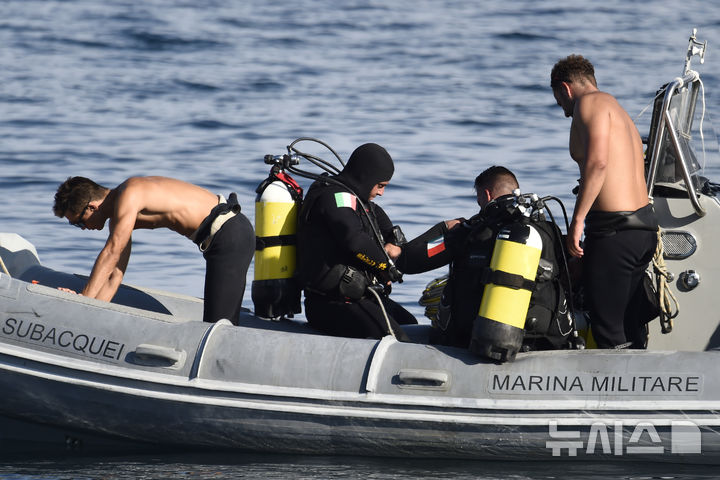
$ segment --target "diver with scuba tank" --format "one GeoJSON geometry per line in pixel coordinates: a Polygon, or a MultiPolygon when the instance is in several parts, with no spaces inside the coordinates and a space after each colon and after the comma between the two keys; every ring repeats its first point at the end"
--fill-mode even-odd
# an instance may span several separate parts
{"type": "Polygon", "coordinates": [[[518,351],[566,348],[575,329],[565,290],[569,285],[561,232],[554,223],[545,220],[544,211],[549,212],[543,200],[534,195],[520,195],[518,182],[514,174],[505,167],[493,166],[481,173],[475,180],[479,213],[469,219],[441,222],[404,246],[395,264],[403,273],[419,273],[450,264],[450,271],[441,291],[441,297],[431,317],[433,326],[430,343],[468,348],[478,355],[500,361],[512,361],[518,351]]]}
{"type": "Polygon", "coordinates": [[[387,251],[397,252],[404,240],[381,207],[372,202],[378,196],[382,196],[394,172],[394,165],[391,157],[382,146],[369,142],[355,149],[342,171],[334,175],[324,175],[315,181],[308,190],[298,217],[298,254],[297,277],[305,294],[305,315],[310,326],[328,335],[362,338],[379,338],[391,334],[403,341],[409,341],[399,324],[417,324],[416,319],[405,309],[389,298],[390,284],[401,280],[401,273],[393,263],[387,251]]]}
{"type": "Polygon", "coordinates": [[[477,203],[483,210],[468,220],[456,219],[439,223],[409,243],[373,199],[383,194],[394,172],[393,160],[383,147],[368,142],[355,150],[346,164],[328,144],[306,136],[292,142],[284,155],[265,155],[265,163],[272,165],[271,174],[257,189],[256,216],[258,237],[256,255],[256,279],[253,283],[253,302],[261,317],[276,319],[299,312],[301,289],[305,296],[305,315],[310,327],[329,335],[362,338],[381,338],[389,334],[402,341],[411,341],[401,325],[417,324],[415,317],[389,298],[391,282],[402,281],[402,273],[420,273],[450,264],[450,274],[440,304],[441,315],[431,316],[433,327],[432,343],[470,348],[474,353],[500,361],[511,361],[519,350],[566,348],[576,332],[563,282],[569,286],[562,236],[545,202],[555,198],[520,194],[515,176],[504,167],[491,167],[476,178],[477,203]],[[320,157],[299,151],[297,144],[302,141],[316,142],[331,151],[344,168],[340,169],[320,157]],[[306,195],[289,174],[314,180],[306,195]],[[297,167],[302,158],[325,171],[319,175],[297,167]],[[544,220],[546,211],[552,222],[544,220]]]}

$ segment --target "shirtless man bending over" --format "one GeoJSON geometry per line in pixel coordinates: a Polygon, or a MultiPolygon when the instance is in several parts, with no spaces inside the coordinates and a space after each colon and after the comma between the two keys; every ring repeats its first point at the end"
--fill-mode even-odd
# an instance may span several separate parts
{"type": "Polygon", "coordinates": [[[112,190],[83,177],[71,177],[58,187],[53,210],[56,216],[67,218],[70,224],[83,229],[102,230],[109,219],[109,235],[106,243],[96,260],[87,284],[80,294],[106,301],[111,301],[120,285],[130,257],[132,230],[139,229],[167,228],[191,239],[198,245],[206,261],[204,320],[212,323],[224,317],[237,324],[245,287],[246,274],[255,249],[255,235],[251,224],[241,212],[235,194],[231,194],[228,200],[201,187],[175,179],[163,177],[131,177],[112,190]]]}
{"type": "Polygon", "coordinates": [[[653,208],[648,199],[644,169],[644,159],[642,141],[633,121],[612,95],[598,90],[593,65],[581,55],[571,55],[555,63],[551,73],[551,86],[558,105],[562,107],[566,117],[573,117],[570,132],[570,155],[578,164],[580,171],[580,183],[571,224],[567,236],[568,251],[574,256],[583,258],[583,280],[593,336],[600,348],[644,348],[646,344],[645,326],[637,325],[633,297],[639,293],[643,273],[655,251],[658,227],[653,208]],[[584,227],[585,235],[584,249],[580,242],[584,227]]]}

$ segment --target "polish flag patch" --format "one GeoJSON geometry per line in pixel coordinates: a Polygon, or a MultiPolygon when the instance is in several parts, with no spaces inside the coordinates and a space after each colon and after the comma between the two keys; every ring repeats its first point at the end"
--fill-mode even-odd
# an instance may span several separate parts
{"type": "Polygon", "coordinates": [[[444,251],[445,250],[444,237],[440,236],[437,238],[432,240],[427,243],[427,252],[428,258],[432,257],[444,251]]]}
{"type": "Polygon", "coordinates": [[[336,207],[349,207],[356,211],[356,197],[348,192],[336,192],[335,195],[336,207]]]}

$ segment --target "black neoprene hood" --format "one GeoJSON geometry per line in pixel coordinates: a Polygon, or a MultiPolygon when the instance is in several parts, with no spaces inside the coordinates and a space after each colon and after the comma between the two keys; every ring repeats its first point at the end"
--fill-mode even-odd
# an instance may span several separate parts
{"type": "Polygon", "coordinates": [[[390,181],[394,172],[394,166],[392,158],[384,148],[374,143],[367,143],[360,146],[354,150],[344,168],[337,178],[351,188],[361,200],[367,201],[374,186],[381,182],[390,181]]]}

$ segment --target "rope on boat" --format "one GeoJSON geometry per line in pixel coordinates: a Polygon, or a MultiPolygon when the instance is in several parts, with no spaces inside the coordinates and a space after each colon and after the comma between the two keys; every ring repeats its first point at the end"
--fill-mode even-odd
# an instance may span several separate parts
{"type": "Polygon", "coordinates": [[[367,291],[371,292],[376,298],[382,312],[388,328],[389,333],[395,338],[397,338],[396,334],[392,328],[390,320],[383,303],[378,293],[372,288],[367,288],[367,291]]]}
{"type": "Polygon", "coordinates": [[[705,137],[704,139],[703,125],[706,112],[705,92],[704,85],[698,74],[697,79],[701,88],[702,110],[699,127],[699,132],[703,153],[703,163],[702,167],[703,171],[705,170],[706,162],[705,137]]]}
{"type": "Polygon", "coordinates": [[[0,267],[2,267],[3,272],[9,276],[12,277],[9,272],[1,256],[0,257],[0,267]]]}
{"type": "Polygon", "coordinates": [[[637,114],[633,120],[636,125],[639,120],[651,106],[655,106],[654,105],[655,100],[666,93],[661,88],[656,94],[654,98],[637,114]]]}
{"type": "Polygon", "coordinates": [[[664,250],[661,230],[658,228],[658,239],[655,253],[652,262],[656,280],[656,290],[659,298],[660,316],[660,322],[662,333],[666,334],[671,332],[673,328],[673,320],[679,313],[679,304],[677,299],[668,286],[672,274],[668,271],[664,261],[664,250]]]}
{"type": "Polygon", "coordinates": [[[433,325],[437,324],[439,307],[443,291],[448,282],[449,276],[450,275],[446,274],[429,282],[424,289],[421,297],[418,302],[418,304],[425,307],[425,316],[430,319],[433,325]]]}

